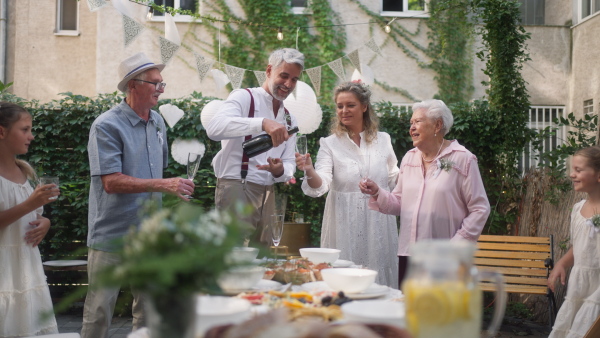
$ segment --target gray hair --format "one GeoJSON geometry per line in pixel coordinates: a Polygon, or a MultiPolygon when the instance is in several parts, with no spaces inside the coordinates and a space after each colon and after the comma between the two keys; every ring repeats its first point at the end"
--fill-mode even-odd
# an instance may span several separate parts
{"type": "Polygon", "coordinates": [[[419,110],[424,110],[427,117],[434,120],[438,120],[441,119],[443,125],[440,131],[444,137],[448,133],[453,125],[453,116],[450,109],[446,105],[442,100],[431,99],[427,100],[413,104],[412,109],[413,112],[419,110]]]}
{"type": "MultiPolygon", "coordinates": [[[[146,80],[147,76],[147,72],[152,69],[156,69],[154,68],[150,68],[146,70],[139,74],[129,81],[138,80],[146,80]]],[[[125,96],[129,96],[130,92],[129,86],[127,85],[125,89],[125,96]]]]}
{"type": "Polygon", "coordinates": [[[268,64],[272,66],[273,68],[277,68],[283,62],[290,64],[296,64],[300,66],[303,71],[304,67],[304,54],[295,49],[291,48],[283,48],[273,51],[270,56],[268,64]]]}

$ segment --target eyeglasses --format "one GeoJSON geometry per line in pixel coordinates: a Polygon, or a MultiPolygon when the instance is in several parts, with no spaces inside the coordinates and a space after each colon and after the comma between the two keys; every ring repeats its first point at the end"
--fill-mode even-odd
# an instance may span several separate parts
{"type": "Polygon", "coordinates": [[[155,82],[147,81],[139,79],[132,79],[134,80],[142,82],[149,83],[155,85],[155,88],[157,91],[162,90],[166,87],[166,83],[162,82],[155,82]]]}

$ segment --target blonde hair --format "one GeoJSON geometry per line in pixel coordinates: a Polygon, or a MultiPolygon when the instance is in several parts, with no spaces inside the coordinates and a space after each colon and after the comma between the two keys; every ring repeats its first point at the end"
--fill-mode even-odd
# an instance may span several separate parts
{"type": "MultiPolygon", "coordinates": [[[[347,82],[339,85],[334,92],[334,103],[340,93],[345,92],[353,93],[361,103],[368,107],[364,115],[363,113],[363,121],[365,137],[365,140],[368,144],[377,138],[378,126],[379,122],[370,101],[371,95],[370,89],[365,85],[359,82],[347,82]]],[[[331,133],[341,137],[345,132],[352,137],[352,132],[348,130],[346,126],[342,124],[337,113],[334,119],[332,119],[330,130],[331,133]]]]}
{"type": "Polygon", "coordinates": [[[581,156],[587,158],[588,162],[588,165],[593,168],[596,172],[600,171],[600,146],[596,145],[597,146],[594,146],[583,148],[575,152],[573,156],[581,156]]]}
{"type": "MultiPolygon", "coordinates": [[[[20,106],[16,104],[2,101],[0,104],[0,125],[8,130],[18,121],[25,115],[31,116],[27,110],[20,106]]],[[[31,165],[25,161],[15,158],[16,164],[27,177],[28,179],[35,180],[37,179],[35,172],[31,165]]]]}

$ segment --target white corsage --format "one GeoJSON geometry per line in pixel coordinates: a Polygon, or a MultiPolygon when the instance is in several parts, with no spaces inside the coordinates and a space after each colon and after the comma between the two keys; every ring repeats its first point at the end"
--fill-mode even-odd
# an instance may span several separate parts
{"type": "Polygon", "coordinates": [[[160,145],[162,146],[164,143],[163,135],[161,130],[160,126],[157,126],[157,135],[160,145]]]}
{"type": "Polygon", "coordinates": [[[590,227],[589,233],[589,237],[594,239],[595,234],[599,232],[600,232],[600,214],[596,214],[591,217],[591,218],[586,220],[586,224],[590,227]]]}
{"type": "Polygon", "coordinates": [[[437,168],[433,175],[433,178],[437,178],[441,171],[443,170],[447,172],[451,172],[450,171],[454,165],[454,162],[444,158],[440,159],[437,159],[436,162],[437,168]]]}

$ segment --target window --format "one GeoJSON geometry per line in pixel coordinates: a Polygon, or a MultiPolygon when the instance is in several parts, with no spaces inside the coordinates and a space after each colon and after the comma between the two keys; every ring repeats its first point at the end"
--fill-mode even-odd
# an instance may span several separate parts
{"type": "Polygon", "coordinates": [[[521,4],[520,8],[521,16],[521,24],[528,25],[543,25],[545,20],[545,0],[518,0],[521,4]]]}
{"type": "Polygon", "coordinates": [[[407,17],[428,17],[427,10],[427,0],[381,0],[382,7],[381,16],[407,17]]]}
{"type": "Polygon", "coordinates": [[[307,12],[307,8],[309,5],[309,0],[290,0],[290,5],[292,9],[292,13],[295,14],[306,14],[307,12]]]}
{"type": "Polygon", "coordinates": [[[591,100],[585,100],[583,103],[583,113],[586,114],[591,114],[594,112],[593,105],[593,99],[589,99],[591,100]]]}
{"type": "MultiPolygon", "coordinates": [[[[154,3],[161,6],[171,7],[175,9],[179,9],[192,11],[194,13],[199,13],[199,8],[196,7],[201,6],[202,0],[154,0],[154,3]]],[[[164,13],[159,11],[153,13],[149,13],[149,15],[153,21],[164,21],[164,13]]],[[[173,17],[177,21],[191,21],[195,18],[189,15],[185,15],[177,14],[173,17]]]]}
{"type": "Polygon", "coordinates": [[[79,35],[78,28],[78,22],[79,18],[78,16],[79,4],[79,0],[57,0],[57,7],[56,26],[55,35],[79,35]]]}
{"type": "Polygon", "coordinates": [[[600,0],[578,0],[579,8],[579,19],[580,21],[594,14],[599,11],[600,11],[600,0]]]}
{"type": "MultiPolygon", "coordinates": [[[[555,126],[554,120],[560,117],[564,117],[564,106],[532,106],[529,111],[529,120],[528,127],[532,129],[542,130],[549,126],[551,127],[555,126]]],[[[536,158],[535,151],[531,145],[527,145],[524,150],[518,164],[518,170],[522,173],[527,172],[530,168],[535,167],[539,164],[539,159],[536,158]]],[[[543,144],[542,152],[546,152],[554,149],[561,145],[565,134],[564,127],[558,129],[554,135],[545,140],[543,144]]]]}

